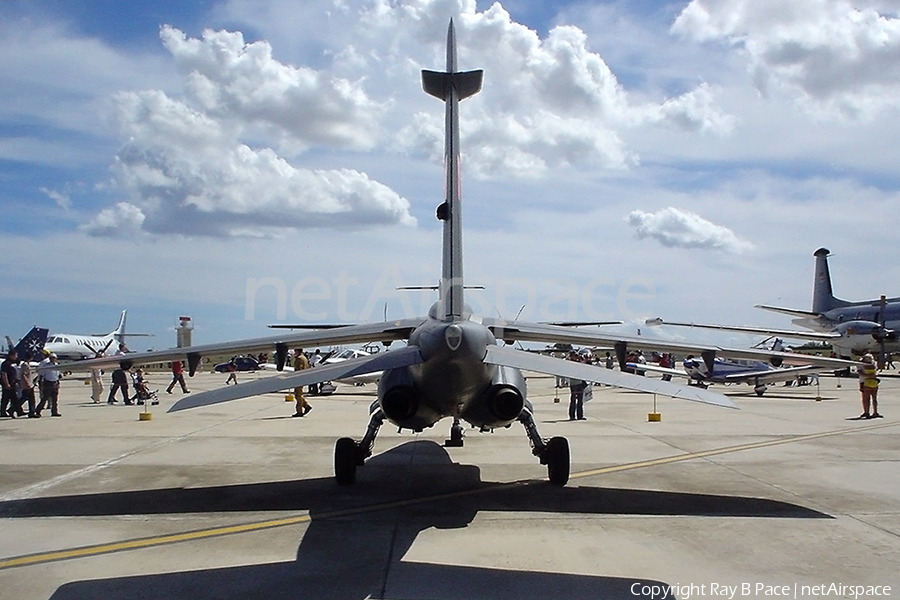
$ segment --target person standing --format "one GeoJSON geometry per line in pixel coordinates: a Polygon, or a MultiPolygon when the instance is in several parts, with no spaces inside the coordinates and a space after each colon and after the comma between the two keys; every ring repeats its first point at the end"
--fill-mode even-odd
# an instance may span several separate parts
{"type": "Polygon", "coordinates": [[[132,403],[129,397],[129,393],[128,376],[125,369],[120,366],[120,367],[113,371],[111,379],[113,384],[110,390],[107,401],[108,404],[116,404],[115,393],[121,389],[125,405],[131,405],[132,403]]]}
{"type": "MultiPolygon", "coordinates": [[[[308,359],[309,366],[313,368],[319,365],[322,360],[320,349],[316,349],[313,355],[308,359]]],[[[316,395],[320,393],[321,387],[321,383],[315,383],[308,386],[308,392],[312,395],[316,395]]]]}
{"type": "Polygon", "coordinates": [[[0,365],[0,384],[2,384],[2,397],[0,397],[0,416],[7,416],[14,418],[25,414],[21,409],[18,394],[18,385],[19,381],[17,365],[18,361],[17,351],[13,347],[8,354],[6,359],[0,365]]]}
{"type": "Polygon", "coordinates": [[[236,386],[238,384],[237,375],[236,376],[237,370],[236,358],[232,357],[226,367],[227,372],[229,372],[229,375],[225,383],[227,385],[233,382],[236,386]]]}
{"type": "MultiPolygon", "coordinates": [[[[574,378],[569,378],[570,400],[568,412],[569,420],[586,420],[583,413],[584,397],[585,390],[588,385],[586,381],[574,378]]],[[[577,362],[581,362],[577,354],[573,350],[568,359],[577,362]]]]}
{"type": "Polygon", "coordinates": [[[172,361],[170,364],[173,378],[166,390],[170,395],[176,383],[180,385],[181,389],[184,394],[190,393],[186,386],[183,373],[183,361],[172,361]]]}
{"type": "MultiPolygon", "coordinates": [[[[660,367],[671,369],[674,367],[673,361],[672,357],[670,353],[663,353],[660,358],[658,363],[660,367]]],[[[662,377],[662,381],[671,381],[673,376],[669,373],[664,373],[662,377]]]]}
{"type": "Polygon", "coordinates": [[[877,397],[878,388],[880,381],[877,375],[877,369],[873,355],[868,353],[862,357],[861,362],[857,369],[863,412],[857,419],[883,418],[878,412],[877,397]]]}
{"type": "MultiPolygon", "coordinates": [[[[294,390],[294,394],[296,402],[296,412],[291,417],[304,417],[312,408],[303,395],[303,386],[297,386],[294,390]]],[[[302,348],[297,350],[294,360],[294,371],[296,372],[308,369],[311,366],[302,348]]]]}
{"type": "MultiPolygon", "coordinates": [[[[102,381],[102,370],[98,368],[94,368],[90,370],[91,396],[92,401],[96,404],[100,404],[104,389],[102,381]]],[[[94,358],[100,358],[104,356],[103,351],[97,351],[94,358]]]]}
{"type": "Polygon", "coordinates": [[[38,415],[49,403],[52,417],[60,417],[58,402],[61,373],[58,369],[46,368],[48,366],[57,364],[57,354],[51,353],[47,358],[43,360],[39,366],[41,369],[41,400],[37,408],[38,415]]]}
{"type": "Polygon", "coordinates": [[[28,418],[38,418],[42,415],[36,411],[35,402],[34,383],[32,380],[32,374],[31,367],[29,362],[32,357],[30,353],[25,353],[19,367],[19,378],[20,398],[19,407],[23,406],[27,401],[28,407],[28,418]]]}

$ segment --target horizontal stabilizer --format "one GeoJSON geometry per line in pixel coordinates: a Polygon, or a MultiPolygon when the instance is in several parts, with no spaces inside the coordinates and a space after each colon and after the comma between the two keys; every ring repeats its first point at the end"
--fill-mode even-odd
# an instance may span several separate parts
{"type": "Polygon", "coordinates": [[[731,400],[722,394],[702,389],[635,375],[577,362],[569,361],[499,346],[489,346],[484,361],[489,364],[501,365],[604,384],[615,387],[657,394],[731,408],[738,408],[731,400]]]}
{"type": "Polygon", "coordinates": [[[452,73],[422,70],[422,82],[425,92],[442,100],[447,100],[451,87],[456,89],[458,99],[462,100],[477,93],[481,90],[483,75],[483,70],[478,70],[452,73]]]}
{"type": "Polygon", "coordinates": [[[755,305],[755,308],[771,311],[796,317],[809,318],[815,319],[821,317],[820,313],[795,309],[785,308],[766,305],[755,305]]]}
{"type": "Polygon", "coordinates": [[[397,350],[384,352],[373,356],[347,360],[331,365],[321,366],[263,378],[250,382],[185,396],[171,407],[168,412],[174,412],[284,390],[307,385],[412,365],[422,362],[422,357],[417,347],[410,346],[397,350]]]}

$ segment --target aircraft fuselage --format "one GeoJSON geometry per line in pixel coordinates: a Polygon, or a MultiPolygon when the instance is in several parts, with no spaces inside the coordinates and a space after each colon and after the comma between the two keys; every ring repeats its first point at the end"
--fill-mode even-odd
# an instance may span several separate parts
{"type": "Polygon", "coordinates": [[[507,425],[516,419],[524,406],[526,393],[523,375],[516,369],[484,363],[487,346],[496,345],[496,339],[490,330],[478,322],[468,319],[444,321],[430,317],[410,335],[409,343],[419,348],[423,361],[412,366],[386,371],[379,384],[378,401],[388,420],[401,427],[419,431],[446,417],[462,418],[477,427],[490,428],[507,425]]]}

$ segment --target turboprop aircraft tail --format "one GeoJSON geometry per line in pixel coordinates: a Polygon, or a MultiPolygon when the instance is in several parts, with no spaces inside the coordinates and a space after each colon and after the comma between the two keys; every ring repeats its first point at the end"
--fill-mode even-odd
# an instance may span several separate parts
{"type": "Polygon", "coordinates": [[[851,305],[850,302],[836,298],[833,294],[832,286],[827,258],[830,254],[829,250],[825,248],[819,248],[814,254],[816,261],[812,308],[812,312],[818,314],[823,314],[833,309],[851,305]]]}
{"type": "Polygon", "coordinates": [[[441,318],[446,321],[462,320],[464,308],[463,287],[462,239],[460,189],[460,154],[458,102],[478,92],[482,86],[483,70],[457,72],[456,39],[452,18],[448,27],[446,72],[422,70],[423,89],[429,94],[445,101],[445,199],[437,209],[437,218],[443,222],[443,263],[440,290],[441,318]]]}

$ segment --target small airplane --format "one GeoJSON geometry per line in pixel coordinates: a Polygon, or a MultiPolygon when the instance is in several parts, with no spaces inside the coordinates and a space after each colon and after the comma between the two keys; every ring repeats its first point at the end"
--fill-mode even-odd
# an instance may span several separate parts
{"type": "MultiPolygon", "coordinates": [[[[333,355],[328,357],[321,362],[319,366],[324,366],[338,363],[349,360],[363,358],[376,354],[381,350],[377,345],[370,344],[358,349],[347,349],[340,351],[333,355]]],[[[354,376],[341,378],[333,381],[348,385],[361,386],[372,383],[377,383],[383,375],[383,371],[376,371],[369,373],[363,373],[354,376]]],[[[328,395],[333,393],[337,390],[332,381],[324,381],[319,389],[319,395],[328,395]]]]}
{"type": "Polygon", "coordinates": [[[627,363],[629,367],[637,371],[646,371],[675,376],[686,377],[690,380],[690,384],[705,387],[709,384],[718,384],[745,383],[752,386],[757,396],[762,396],[770,383],[794,380],[801,376],[815,374],[825,369],[812,365],[776,368],[766,362],[758,361],[745,361],[716,358],[710,370],[705,361],[689,355],[683,362],[683,370],[663,367],[648,363],[627,363]]]}
{"type": "Polygon", "coordinates": [[[812,331],[804,331],[738,326],[687,323],[664,321],[660,318],[646,320],[647,325],[667,325],[731,331],[740,333],[774,335],[789,338],[829,342],[837,356],[847,358],[872,353],[880,357],[882,363],[886,354],[900,352],[900,297],[888,298],[882,295],[879,299],[852,302],[836,298],[833,293],[828,263],[829,249],[820,248],[813,253],[816,258],[812,307],[810,311],[756,304],[757,308],[794,316],[792,323],[812,331]]]}
{"type": "Polygon", "coordinates": [[[114,343],[124,344],[125,337],[138,336],[148,337],[153,334],[131,333],[125,333],[126,319],[127,310],[123,310],[116,329],[107,334],[82,335],[61,333],[52,335],[45,345],[45,349],[49,352],[55,353],[60,360],[80,360],[94,358],[105,353],[114,343]]]}
{"type": "Polygon", "coordinates": [[[35,363],[39,362],[43,358],[43,354],[48,334],[48,329],[40,328],[35,326],[23,337],[15,345],[9,336],[6,336],[7,344],[7,352],[0,353],[0,357],[6,358],[11,351],[15,350],[19,359],[30,356],[35,363]]]}
{"type": "MultiPolygon", "coordinates": [[[[194,375],[204,355],[273,351],[278,374],[185,397],[169,408],[173,412],[323,382],[383,371],[362,439],[340,438],[334,446],[334,471],[337,484],[353,484],[357,470],[372,455],[377,433],[386,420],[400,428],[420,432],[446,418],[452,419],[448,446],[463,445],[462,420],[485,432],[521,423],[533,453],[546,468],[551,485],[566,485],[570,468],[570,450],[566,437],[543,438],[539,433],[522,370],[527,370],[737,409],[727,396],[708,390],[515,349],[515,342],[560,343],[587,346],[612,344],[622,358],[628,346],[685,354],[695,352],[710,365],[717,355],[780,361],[796,359],[798,355],[760,350],[731,349],[612,334],[547,323],[529,323],[475,315],[464,300],[459,118],[459,103],[481,90],[483,71],[457,71],[456,35],[452,19],[447,32],[446,71],[422,70],[423,90],[445,103],[445,196],[435,213],[443,232],[442,265],[438,299],[426,316],[365,324],[343,325],[245,340],[164,350],[64,364],[60,368],[87,369],[119,363],[123,366],[186,359],[189,374],[194,375]],[[314,346],[379,343],[386,346],[405,339],[407,346],[296,372],[284,372],[289,350],[314,346]]],[[[806,360],[832,361],[842,365],[848,361],[802,356],[806,360]]]]}

